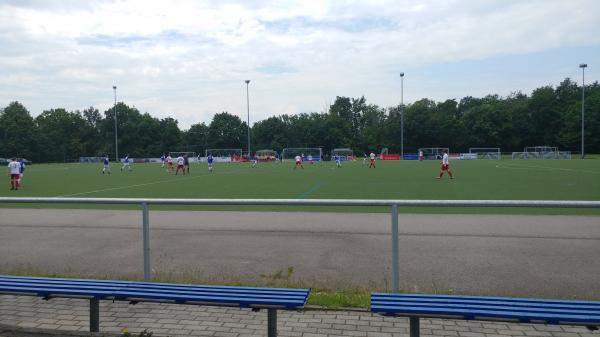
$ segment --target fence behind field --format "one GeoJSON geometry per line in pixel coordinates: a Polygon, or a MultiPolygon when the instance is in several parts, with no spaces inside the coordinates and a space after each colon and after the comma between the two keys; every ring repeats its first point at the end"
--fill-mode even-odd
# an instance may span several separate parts
{"type": "Polygon", "coordinates": [[[399,292],[399,248],[398,211],[399,207],[514,207],[537,208],[600,208],[600,201],[530,200],[413,200],[409,199],[389,200],[341,199],[169,199],[147,198],[60,198],[38,197],[0,197],[0,203],[65,204],[89,204],[140,205],[142,209],[143,265],[145,281],[151,281],[150,250],[150,205],[239,205],[315,206],[357,206],[390,207],[391,221],[391,235],[392,247],[391,256],[392,266],[391,283],[393,292],[399,292]]]}

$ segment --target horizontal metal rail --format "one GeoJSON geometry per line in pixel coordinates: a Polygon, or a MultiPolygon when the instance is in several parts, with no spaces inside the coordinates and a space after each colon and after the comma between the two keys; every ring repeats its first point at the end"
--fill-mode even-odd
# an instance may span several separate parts
{"type": "Polygon", "coordinates": [[[286,205],[309,206],[391,206],[436,207],[531,207],[556,208],[600,208],[600,201],[570,200],[430,200],[408,199],[289,199],[188,199],[176,198],[172,199],[164,198],[80,198],[58,197],[0,197],[0,203],[41,203],[82,204],[137,204],[141,205],[145,203],[149,205],[286,205]]]}
{"type": "Polygon", "coordinates": [[[407,199],[376,199],[372,200],[362,199],[196,199],[136,198],[84,198],[62,197],[0,197],[0,203],[37,203],[60,204],[125,204],[142,206],[143,216],[142,215],[144,281],[151,281],[149,207],[151,205],[252,205],[319,206],[387,206],[391,208],[391,230],[392,290],[398,293],[399,287],[398,207],[402,206],[421,207],[518,207],[541,208],[600,208],[600,201],[564,200],[429,200],[407,199]]]}

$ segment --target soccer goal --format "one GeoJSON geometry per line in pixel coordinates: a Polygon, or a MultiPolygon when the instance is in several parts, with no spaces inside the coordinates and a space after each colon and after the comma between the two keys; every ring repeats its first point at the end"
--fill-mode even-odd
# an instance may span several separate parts
{"type": "Polygon", "coordinates": [[[559,151],[558,147],[546,146],[532,146],[528,147],[525,147],[523,152],[512,152],[512,159],[571,159],[571,151],[559,151]]]}
{"type": "Polygon", "coordinates": [[[200,159],[205,162],[209,154],[213,156],[213,160],[216,162],[242,162],[242,149],[206,149],[204,158],[200,159]]]}
{"type": "Polygon", "coordinates": [[[303,161],[322,161],[322,148],[284,148],[281,155],[281,159],[284,160],[289,159],[293,160],[297,155],[301,156],[303,161]]]}
{"type": "Polygon", "coordinates": [[[477,159],[487,159],[500,160],[501,158],[501,152],[500,148],[469,148],[469,154],[475,154],[477,159]]]}
{"type": "Polygon", "coordinates": [[[194,162],[198,161],[197,154],[196,152],[182,151],[170,151],[172,152],[168,152],[169,156],[174,160],[180,156],[183,157],[187,156],[189,161],[192,162],[194,162]]]}
{"type": "Polygon", "coordinates": [[[443,159],[442,158],[444,152],[445,152],[449,154],[450,153],[449,148],[441,148],[438,147],[434,148],[419,148],[418,150],[419,154],[421,151],[423,154],[424,159],[429,160],[443,159]]]}
{"type": "Polygon", "coordinates": [[[339,156],[342,161],[349,161],[354,160],[353,150],[349,148],[336,148],[332,150],[331,155],[331,157],[332,161],[335,157],[335,156],[339,156]]]}
{"type": "Polygon", "coordinates": [[[277,155],[277,151],[269,149],[264,149],[260,150],[257,150],[256,153],[259,159],[259,161],[271,161],[275,160],[277,155]]]}

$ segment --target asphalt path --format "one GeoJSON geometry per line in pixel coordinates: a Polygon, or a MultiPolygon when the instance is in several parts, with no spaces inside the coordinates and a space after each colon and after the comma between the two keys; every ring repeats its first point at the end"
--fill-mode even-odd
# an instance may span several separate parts
{"type": "MultiPolygon", "coordinates": [[[[266,212],[206,212],[150,211],[151,242],[151,265],[155,273],[217,281],[263,281],[283,276],[292,267],[291,279],[299,284],[332,288],[358,287],[377,288],[390,288],[391,255],[390,214],[373,214],[266,212]]],[[[494,215],[428,215],[400,214],[400,287],[406,291],[569,298],[600,298],[600,217],[586,216],[494,215]]],[[[0,209],[0,273],[50,273],[112,277],[120,276],[137,277],[143,274],[142,252],[141,211],[0,209]]]]}

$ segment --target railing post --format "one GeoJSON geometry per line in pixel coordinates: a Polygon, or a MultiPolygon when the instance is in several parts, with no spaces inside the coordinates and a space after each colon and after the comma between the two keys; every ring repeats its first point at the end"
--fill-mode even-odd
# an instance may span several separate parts
{"type": "Polygon", "coordinates": [[[392,275],[392,292],[399,292],[399,245],[398,238],[399,240],[398,225],[398,205],[394,203],[391,207],[391,222],[392,226],[391,230],[392,234],[392,269],[391,267],[392,275]]]}
{"type": "Polygon", "coordinates": [[[150,244],[149,221],[149,206],[147,202],[142,203],[143,209],[143,248],[144,270],[144,281],[149,282],[151,278],[150,259],[150,244]]]}

